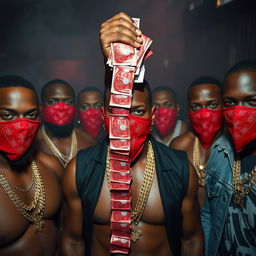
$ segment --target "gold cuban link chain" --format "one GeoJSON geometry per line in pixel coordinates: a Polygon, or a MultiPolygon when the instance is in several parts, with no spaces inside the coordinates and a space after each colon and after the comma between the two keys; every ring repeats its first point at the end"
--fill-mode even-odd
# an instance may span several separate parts
{"type": "Polygon", "coordinates": [[[197,174],[198,178],[198,182],[199,186],[203,186],[205,185],[206,171],[207,163],[204,165],[201,164],[200,161],[199,141],[199,140],[196,136],[195,138],[193,150],[193,164],[197,174]]]}
{"type": "Polygon", "coordinates": [[[33,224],[33,227],[36,233],[42,230],[44,224],[43,217],[44,211],[45,209],[46,199],[43,181],[41,177],[40,172],[37,165],[35,161],[32,161],[31,167],[34,178],[35,192],[34,198],[30,205],[28,205],[21,200],[17,194],[13,191],[12,186],[11,186],[9,181],[0,173],[0,184],[6,193],[19,211],[27,220],[33,224]]]}
{"type": "Polygon", "coordinates": [[[256,182],[256,165],[254,168],[248,175],[247,177],[241,180],[240,178],[241,174],[241,163],[240,159],[236,159],[238,160],[235,160],[233,168],[233,184],[234,200],[237,205],[242,208],[243,206],[243,199],[248,195],[251,190],[253,186],[256,182]],[[243,186],[246,184],[247,184],[247,186],[243,186]]]}

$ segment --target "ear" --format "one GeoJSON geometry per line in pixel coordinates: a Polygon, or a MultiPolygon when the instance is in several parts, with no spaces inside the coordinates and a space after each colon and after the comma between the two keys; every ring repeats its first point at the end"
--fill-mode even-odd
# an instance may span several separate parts
{"type": "Polygon", "coordinates": [[[178,114],[180,110],[180,105],[178,104],[176,104],[176,107],[178,114]]]}
{"type": "Polygon", "coordinates": [[[154,124],[155,118],[155,114],[156,108],[154,104],[151,110],[151,118],[152,116],[151,126],[155,125],[154,124]]]}
{"type": "Polygon", "coordinates": [[[102,119],[104,122],[105,113],[105,109],[103,105],[101,108],[101,113],[102,119]]]}

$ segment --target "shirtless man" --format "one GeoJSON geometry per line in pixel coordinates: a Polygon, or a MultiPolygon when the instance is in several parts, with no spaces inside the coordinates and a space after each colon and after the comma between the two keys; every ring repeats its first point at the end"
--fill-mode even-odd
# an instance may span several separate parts
{"type": "MultiPolygon", "coordinates": [[[[130,118],[131,132],[134,126],[141,125],[140,141],[134,137],[135,141],[130,151],[132,160],[131,173],[133,178],[132,187],[132,208],[133,210],[139,195],[145,169],[152,160],[157,167],[153,169],[156,172],[147,202],[138,226],[142,234],[138,241],[132,243],[129,255],[143,256],[142,255],[150,256],[193,255],[198,256],[203,255],[203,236],[199,216],[199,205],[197,199],[197,188],[196,175],[192,167],[189,163],[184,152],[172,150],[154,140],[149,134],[154,117],[152,105],[152,99],[150,87],[146,82],[142,84],[134,84],[134,88],[130,118]],[[155,158],[148,157],[148,151],[152,145],[155,158]],[[134,148],[142,148],[141,152],[137,157],[134,148]]],[[[108,173],[109,173],[107,152],[108,140],[104,140],[95,147],[80,151],[76,158],[68,166],[63,183],[65,203],[64,208],[64,228],[62,240],[62,255],[91,255],[104,256],[109,255],[110,239],[111,234],[110,223],[110,194],[108,186],[108,173]]],[[[104,57],[108,56],[111,43],[118,41],[138,47],[141,40],[137,39],[136,30],[130,17],[123,13],[119,13],[101,25],[100,37],[104,57]]],[[[109,114],[112,110],[109,106],[110,90],[108,86],[105,91],[105,101],[104,120],[107,129],[109,122],[109,114]]],[[[131,133],[132,140],[134,135],[131,133]]]]}
{"type": "Polygon", "coordinates": [[[217,79],[210,77],[200,77],[191,84],[188,90],[188,111],[191,124],[192,130],[173,140],[170,146],[172,148],[185,151],[190,162],[196,170],[198,175],[199,190],[198,191],[199,201],[202,206],[204,199],[204,193],[205,171],[210,152],[210,148],[213,142],[219,137],[222,132],[223,121],[222,106],[222,85],[217,79]]]}
{"type": "Polygon", "coordinates": [[[14,76],[5,76],[0,78],[0,184],[0,256],[26,255],[47,256],[57,255],[58,245],[58,230],[57,225],[62,196],[61,193],[60,178],[63,171],[59,162],[53,157],[41,152],[36,152],[33,147],[33,143],[40,124],[38,99],[34,88],[32,84],[22,78],[14,76]],[[31,206],[31,211],[26,210],[25,208],[31,206]]]}
{"type": "Polygon", "coordinates": [[[73,88],[66,82],[62,80],[53,80],[45,84],[41,93],[42,107],[41,111],[42,111],[43,126],[38,134],[39,146],[42,151],[48,154],[53,155],[59,159],[65,169],[67,164],[71,161],[79,150],[85,148],[95,145],[96,141],[86,132],[78,128],[74,128],[75,115],[76,111],[75,104],[75,94],[73,88]]]}
{"type": "Polygon", "coordinates": [[[94,87],[87,87],[83,89],[78,93],[77,102],[79,117],[79,127],[90,134],[92,136],[98,141],[100,141],[105,138],[105,131],[103,127],[103,123],[101,109],[103,105],[103,96],[102,92],[98,89],[94,87]]]}
{"type": "Polygon", "coordinates": [[[177,97],[175,92],[170,88],[166,86],[161,86],[153,89],[153,104],[156,108],[155,117],[155,121],[152,132],[153,137],[158,141],[168,146],[169,146],[172,141],[177,137],[183,134],[188,130],[185,122],[177,119],[180,108],[180,106],[177,102],[177,97]]]}

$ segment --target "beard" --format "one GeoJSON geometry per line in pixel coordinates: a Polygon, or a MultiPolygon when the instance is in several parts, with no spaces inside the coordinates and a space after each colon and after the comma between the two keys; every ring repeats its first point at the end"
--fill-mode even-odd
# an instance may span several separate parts
{"type": "Polygon", "coordinates": [[[73,130],[74,126],[74,122],[73,122],[70,124],[62,125],[58,125],[50,123],[46,121],[44,121],[44,125],[48,128],[53,136],[58,138],[62,138],[69,137],[71,134],[73,130]]]}
{"type": "Polygon", "coordinates": [[[19,171],[23,171],[31,162],[32,158],[31,156],[35,154],[35,147],[31,146],[22,156],[19,160],[10,160],[10,159],[6,157],[6,158],[12,169],[19,171]]]}

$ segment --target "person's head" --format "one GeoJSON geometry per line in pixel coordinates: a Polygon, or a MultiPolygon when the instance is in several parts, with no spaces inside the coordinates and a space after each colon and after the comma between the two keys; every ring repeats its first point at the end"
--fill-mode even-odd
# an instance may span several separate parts
{"type": "Polygon", "coordinates": [[[85,130],[94,137],[98,136],[101,130],[103,124],[102,123],[101,109],[103,105],[103,93],[98,89],[94,87],[86,87],[78,93],[77,99],[77,103],[79,115],[79,120],[84,130],[85,130]]]}
{"type": "Polygon", "coordinates": [[[26,162],[30,154],[28,154],[29,149],[37,133],[40,123],[38,98],[35,90],[32,84],[28,81],[21,77],[12,75],[1,76],[0,79],[0,152],[10,160],[15,165],[20,165],[26,162]]]}
{"type": "Polygon", "coordinates": [[[222,127],[223,125],[222,100],[222,85],[220,81],[216,78],[207,76],[204,76],[197,79],[192,82],[188,89],[188,109],[190,122],[193,129],[200,141],[200,142],[205,149],[208,149],[214,141],[216,135],[222,127]]]}
{"type": "Polygon", "coordinates": [[[126,117],[117,117],[113,116],[110,118],[111,114],[114,114],[114,107],[109,106],[111,93],[109,86],[105,90],[105,98],[104,120],[107,134],[113,134],[113,137],[120,136],[122,133],[122,138],[126,136],[130,136],[130,153],[131,161],[134,161],[139,156],[143,149],[147,138],[150,132],[152,123],[154,119],[154,115],[152,105],[152,96],[150,86],[145,80],[144,83],[134,83],[133,94],[130,111],[126,117]]]}
{"type": "Polygon", "coordinates": [[[171,132],[176,123],[177,118],[180,107],[178,103],[177,102],[177,96],[174,90],[173,90],[169,87],[165,86],[161,86],[154,89],[152,95],[153,93],[153,105],[154,105],[156,109],[155,116],[155,122],[154,126],[156,131],[160,137],[164,138],[170,134],[171,136],[171,132]]]}
{"type": "Polygon", "coordinates": [[[205,108],[215,110],[221,109],[222,107],[222,83],[217,79],[213,77],[207,76],[202,76],[192,82],[188,89],[188,94],[187,92],[188,100],[188,112],[190,113],[197,112],[195,111],[202,109],[200,108],[205,108]]]}
{"type": "Polygon", "coordinates": [[[94,87],[86,87],[79,92],[77,98],[78,111],[81,112],[94,108],[94,109],[98,109],[100,110],[103,105],[103,94],[98,88],[94,87]]]}
{"type": "Polygon", "coordinates": [[[74,122],[75,118],[75,95],[74,90],[71,85],[64,81],[59,79],[55,79],[48,82],[44,85],[41,92],[42,108],[42,117],[47,128],[51,131],[54,136],[59,137],[66,137],[70,135],[73,129],[74,122]]]}
{"type": "Polygon", "coordinates": [[[152,91],[152,95],[153,105],[155,105],[156,109],[161,107],[164,108],[169,108],[176,109],[178,112],[180,108],[180,107],[177,101],[177,96],[175,91],[169,87],[165,86],[159,86],[152,91]]]}
{"type": "Polygon", "coordinates": [[[241,152],[248,144],[255,143],[256,137],[256,63],[255,59],[250,61],[244,61],[237,64],[230,68],[225,76],[224,81],[224,92],[223,99],[225,120],[226,120],[229,131],[232,136],[234,145],[237,152],[241,152]]]}

